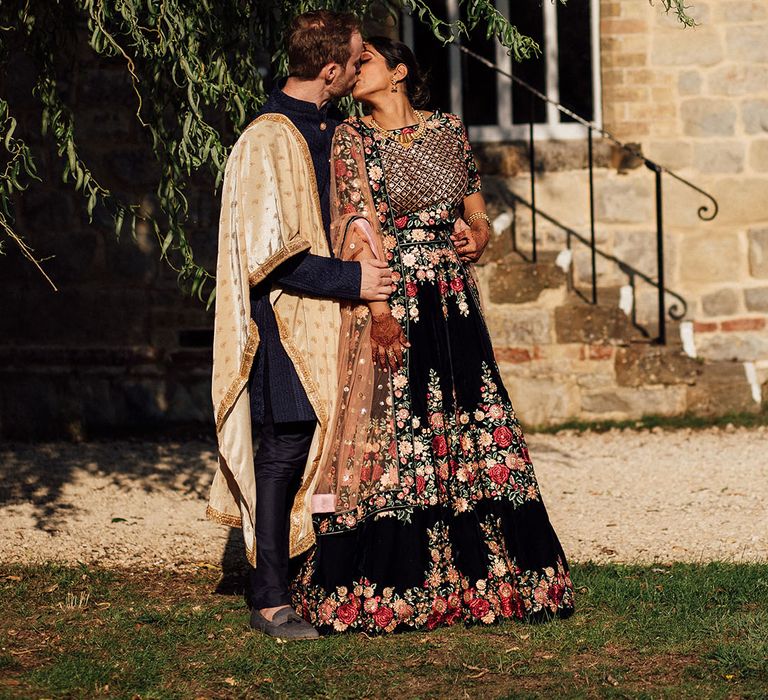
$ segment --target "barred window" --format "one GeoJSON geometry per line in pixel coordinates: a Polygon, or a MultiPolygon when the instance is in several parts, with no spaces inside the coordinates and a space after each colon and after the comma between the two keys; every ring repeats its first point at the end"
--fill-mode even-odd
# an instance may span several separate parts
{"type": "MultiPolygon", "coordinates": [[[[586,119],[600,123],[599,9],[597,0],[581,0],[564,4],[554,0],[524,0],[512,4],[510,0],[496,0],[496,8],[510,18],[510,7],[514,7],[513,21],[523,33],[532,37],[540,44],[542,55],[517,64],[496,39],[486,39],[482,30],[475,30],[469,40],[461,38],[466,46],[586,119]]],[[[584,138],[584,129],[554,107],[530,96],[528,91],[471,57],[450,46],[443,47],[431,34],[429,28],[405,13],[401,25],[402,40],[413,49],[421,66],[429,72],[433,106],[459,114],[469,128],[470,138],[475,141],[505,141],[527,138],[528,120],[533,119],[535,138],[584,138]]],[[[436,14],[452,21],[463,18],[457,0],[436,0],[429,5],[436,14]]]]}

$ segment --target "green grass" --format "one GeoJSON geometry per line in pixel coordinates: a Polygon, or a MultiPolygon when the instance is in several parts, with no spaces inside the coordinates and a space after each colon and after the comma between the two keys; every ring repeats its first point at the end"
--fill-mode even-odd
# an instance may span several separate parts
{"type": "Polygon", "coordinates": [[[715,416],[702,416],[688,413],[675,416],[647,415],[640,419],[593,421],[570,420],[553,426],[526,426],[527,432],[550,433],[556,433],[562,430],[605,432],[612,429],[651,429],[657,427],[671,430],[680,429],[690,429],[699,430],[714,427],[724,427],[728,426],[752,428],[768,425],[768,408],[764,407],[761,411],[754,413],[731,413],[715,416]]]}
{"type": "Polygon", "coordinates": [[[480,698],[752,698],[768,698],[768,565],[711,563],[651,567],[587,564],[574,566],[573,575],[578,591],[576,616],[566,621],[537,625],[506,623],[485,627],[461,627],[372,638],[357,634],[333,636],[316,642],[281,644],[247,630],[247,611],[241,596],[215,594],[219,574],[204,570],[194,574],[112,572],[94,569],[51,566],[6,568],[0,574],[0,697],[115,698],[480,698]]]}

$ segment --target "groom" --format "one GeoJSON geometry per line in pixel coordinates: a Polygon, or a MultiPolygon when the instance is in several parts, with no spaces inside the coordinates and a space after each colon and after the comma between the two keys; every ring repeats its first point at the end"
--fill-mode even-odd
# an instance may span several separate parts
{"type": "Polygon", "coordinates": [[[218,251],[213,390],[219,448],[219,467],[213,482],[207,514],[213,520],[242,528],[250,568],[249,595],[252,627],[282,639],[315,639],[319,634],[291,609],[288,589],[288,560],[314,543],[309,502],[337,386],[336,360],[339,326],[338,300],[387,300],[392,282],[386,262],[350,262],[333,259],[330,244],[330,148],[335,127],[343,117],[330,102],[351,92],[359,70],[363,44],[357,19],[348,14],[317,10],[296,16],[286,37],[290,77],[275,88],[260,113],[235,144],[227,164],[223,188],[218,251]],[[253,454],[252,431],[258,438],[258,450],[253,454]]]}

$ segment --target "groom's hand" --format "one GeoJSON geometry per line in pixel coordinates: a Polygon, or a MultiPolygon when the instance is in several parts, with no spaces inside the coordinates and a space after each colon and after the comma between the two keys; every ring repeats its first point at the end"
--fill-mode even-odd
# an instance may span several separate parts
{"type": "Polygon", "coordinates": [[[386,301],[392,293],[392,279],[391,272],[386,262],[374,259],[360,261],[361,269],[361,283],[360,298],[365,301],[386,301]]]}

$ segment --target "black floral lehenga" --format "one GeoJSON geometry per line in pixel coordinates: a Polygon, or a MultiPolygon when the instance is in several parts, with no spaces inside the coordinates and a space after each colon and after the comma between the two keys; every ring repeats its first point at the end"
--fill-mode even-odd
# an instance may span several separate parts
{"type": "Polygon", "coordinates": [[[317,540],[292,586],[293,604],[312,624],[325,631],[363,630],[377,632],[448,625],[459,621],[488,623],[507,618],[534,619],[569,615],[573,610],[573,589],[565,556],[547,516],[521,428],[500,377],[471,270],[459,259],[450,238],[464,198],[481,187],[464,127],[456,116],[437,112],[428,117],[425,135],[408,147],[373,130],[358,118],[351,118],[337,130],[331,160],[334,173],[334,242],[337,254],[352,259],[362,248],[387,258],[397,284],[389,306],[411,342],[402,369],[387,373],[372,366],[367,348],[369,313],[364,305],[343,306],[343,337],[340,352],[340,390],[317,493],[331,495],[335,507],[313,514],[317,540]],[[362,215],[377,229],[372,235],[352,225],[362,215]]]}

